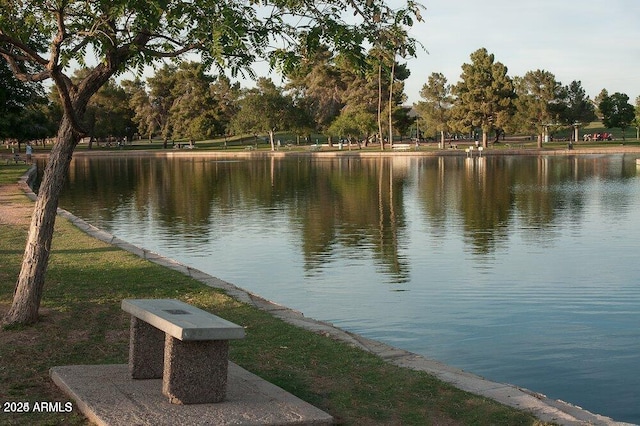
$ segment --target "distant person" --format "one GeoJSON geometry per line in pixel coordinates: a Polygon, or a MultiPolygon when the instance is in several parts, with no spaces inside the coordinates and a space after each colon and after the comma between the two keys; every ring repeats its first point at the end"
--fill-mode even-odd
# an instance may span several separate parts
{"type": "Polygon", "coordinates": [[[32,161],[33,148],[30,142],[27,142],[26,147],[26,162],[31,165],[32,161]]]}

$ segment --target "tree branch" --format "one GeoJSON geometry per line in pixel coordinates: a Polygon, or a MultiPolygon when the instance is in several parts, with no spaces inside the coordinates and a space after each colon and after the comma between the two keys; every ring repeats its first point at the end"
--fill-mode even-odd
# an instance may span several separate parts
{"type": "Polygon", "coordinates": [[[31,62],[34,62],[42,66],[46,66],[48,62],[45,58],[41,57],[36,51],[32,49],[27,45],[19,40],[7,35],[0,31],[0,42],[14,47],[18,49],[23,52],[24,56],[18,54],[14,52],[8,50],[4,48],[0,48],[0,52],[4,54],[11,55],[14,59],[18,60],[23,61],[27,60],[31,62]]]}
{"type": "Polygon", "coordinates": [[[23,56],[14,55],[10,52],[5,49],[0,49],[0,54],[5,60],[9,66],[11,70],[15,76],[19,81],[28,82],[40,82],[49,79],[51,76],[48,71],[44,71],[37,73],[29,73],[24,71],[20,68],[19,63],[29,59],[23,56]]]}

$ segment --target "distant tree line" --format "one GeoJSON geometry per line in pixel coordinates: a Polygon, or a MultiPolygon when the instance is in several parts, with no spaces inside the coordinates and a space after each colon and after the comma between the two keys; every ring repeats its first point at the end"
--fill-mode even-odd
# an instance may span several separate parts
{"type": "Polygon", "coordinates": [[[494,55],[483,48],[471,54],[471,62],[463,64],[460,81],[451,85],[442,73],[432,73],[420,93],[423,100],[415,105],[419,118],[418,128],[426,129],[426,134],[432,135],[438,133],[442,145],[447,134],[460,133],[467,134],[480,133],[483,146],[487,147],[489,135],[493,135],[496,143],[504,133],[536,135],[539,147],[554,133],[561,129],[572,129],[571,139],[578,140],[578,129],[599,118],[607,128],[620,128],[624,132],[630,125],[640,129],[640,96],[636,100],[636,106],[629,104],[629,96],[618,92],[610,96],[605,89],[592,101],[586,94],[580,81],[573,81],[567,86],[562,85],[551,72],[543,70],[530,71],[520,77],[510,77],[506,66],[495,60],[494,55]]]}
{"type": "MultiPolygon", "coordinates": [[[[135,137],[161,138],[166,142],[177,140],[203,140],[238,134],[269,134],[272,145],[275,131],[288,131],[304,137],[314,132],[321,132],[335,138],[381,136],[381,129],[390,129],[391,136],[405,134],[412,121],[409,117],[409,109],[401,105],[406,101],[403,81],[410,75],[405,65],[385,62],[395,60],[369,55],[366,64],[353,64],[348,57],[335,56],[326,49],[303,62],[299,69],[292,73],[283,86],[278,86],[269,78],[259,78],[253,88],[243,88],[224,75],[214,76],[206,74],[204,65],[194,62],[165,65],[144,81],[138,78],[117,83],[113,79],[100,88],[88,104],[83,123],[91,143],[135,137]]],[[[55,124],[60,118],[59,96],[54,85],[48,98],[41,95],[42,88],[23,85],[15,81],[15,90],[6,94],[15,100],[16,119],[41,124],[47,129],[43,137],[55,134],[55,124]],[[24,114],[33,110],[42,112],[36,119],[24,114]]],[[[5,139],[33,139],[32,133],[25,134],[14,132],[15,126],[2,126],[1,136],[5,139]]],[[[78,69],[72,80],[79,81],[86,77],[88,69],[78,69]]]]}
{"type": "MultiPolygon", "coordinates": [[[[535,135],[539,146],[560,129],[571,129],[572,140],[578,140],[578,129],[599,118],[607,128],[640,129],[640,96],[632,106],[626,93],[609,94],[605,89],[592,101],[578,80],[564,86],[547,70],[528,71],[524,76],[510,77],[506,66],[499,62],[484,47],[471,54],[469,63],[463,64],[460,82],[449,84],[443,74],[434,72],[429,76],[420,93],[423,100],[414,105],[417,117],[405,105],[404,83],[410,73],[405,64],[398,63],[392,55],[383,55],[374,48],[370,52],[365,66],[355,66],[348,57],[333,54],[324,48],[308,58],[279,87],[269,78],[259,78],[253,88],[244,88],[224,75],[214,76],[207,74],[203,65],[196,62],[164,65],[144,81],[140,79],[116,81],[112,79],[99,90],[89,103],[83,121],[91,145],[140,138],[161,138],[167,144],[176,140],[195,141],[239,135],[268,135],[273,149],[276,132],[285,131],[298,135],[298,141],[317,131],[327,135],[330,144],[338,138],[362,143],[391,141],[399,136],[412,134],[416,137],[437,135],[441,145],[448,134],[476,135],[486,147],[491,135],[496,143],[505,133],[535,135]]],[[[55,134],[61,115],[60,97],[54,85],[47,98],[41,85],[17,81],[4,63],[0,61],[0,77],[5,84],[0,89],[0,138],[21,143],[28,140],[42,140],[55,134]]],[[[87,76],[88,69],[78,69],[74,77],[78,82],[87,76]]]]}
{"type": "Polygon", "coordinates": [[[35,141],[42,140],[55,133],[57,126],[56,114],[52,110],[53,106],[46,98],[43,87],[37,83],[26,83],[17,80],[4,61],[0,61],[0,111],[0,140],[10,140],[19,144],[29,141],[35,141]]]}

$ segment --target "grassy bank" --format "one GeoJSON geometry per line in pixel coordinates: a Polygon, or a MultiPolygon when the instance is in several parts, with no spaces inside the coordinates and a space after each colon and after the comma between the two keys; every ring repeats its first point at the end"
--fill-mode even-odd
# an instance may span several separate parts
{"type": "MultiPolygon", "coordinates": [[[[366,425],[382,424],[405,425],[445,424],[454,425],[525,425],[540,424],[530,415],[501,405],[493,401],[464,392],[422,373],[390,365],[376,357],[324,336],[303,330],[285,323],[262,311],[252,308],[175,271],[164,268],[89,237],[63,219],[58,218],[39,323],[30,327],[0,330],[0,402],[70,401],[51,383],[47,370],[54,365],[127,363],[128,349],[128,317],[120,310],[120,301],[125,298],[177,298],[215,313],[246,328],[247,339],[232,342],[230,357],[238,364],[333,415],[341,424],[366,425]]],[[[10,225],[0,219],[0,313],[4,313],[10,306],[15,279],[19,270],[28,224],[10,225]]],[[[86,420],[74,405],[73,413],[27,414],[0,412],[0,424],[85,424],[86,420]]],[[[27,168],[20,166],[0,167],[0,185],[12,184],[27,168]]],[[[16,197],[15,203],[30,203],[26,197],[16,197]]],[[[0,218],[9,207],[6,203],[0,207],[0,218]]]]}

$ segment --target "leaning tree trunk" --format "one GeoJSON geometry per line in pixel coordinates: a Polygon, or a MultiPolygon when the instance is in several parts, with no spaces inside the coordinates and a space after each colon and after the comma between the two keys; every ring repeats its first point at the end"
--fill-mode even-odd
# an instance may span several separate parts
{"type": "Polygon", "coordinates": [[[37,199],[35,204],[20,273],[16,285],[12,306],[3,319],[3,324],[30,324],[36,322],[38,318],[38,311],[43,293],[45,278],[53,235],[59,197],[65,180],[74,149],[80,138],[72,129],[69,119],[63,118],[57,136],[57,140],[51,152],[38,193],[37,199]]]}

